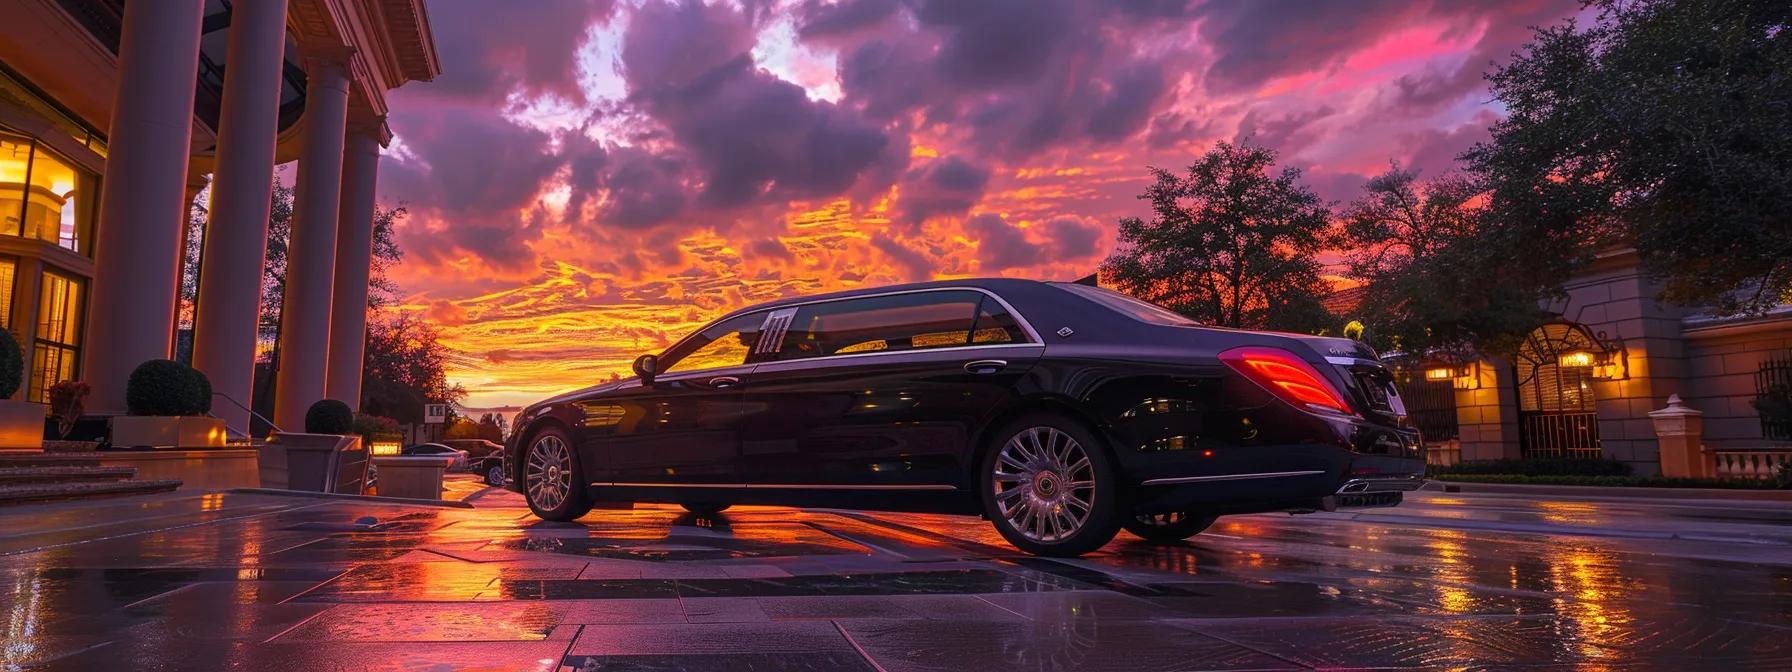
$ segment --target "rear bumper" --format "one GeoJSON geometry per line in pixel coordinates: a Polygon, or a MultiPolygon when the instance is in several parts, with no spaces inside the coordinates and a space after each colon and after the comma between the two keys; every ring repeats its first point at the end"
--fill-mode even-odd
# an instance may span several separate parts
{"type": "Polygon", "coordinates": [[[1233,514],[1272,511],[1311,511],[1398,505],[1404,494],[1425,484],[1423,458],[1384,454],[1362,454],[1340,446],[1324,447],[1308,445],[1288,447],[1278,460],[1263,460],[1260,464],[1275,464],[1275,469],[1227,470],[1217,473],[1202,458],[1191,456],[1177,464],[1160,462],[1130,491],[1132,506],[1142,512],[1158,513],[1181,510],[1196,510],[1233,514]]]}

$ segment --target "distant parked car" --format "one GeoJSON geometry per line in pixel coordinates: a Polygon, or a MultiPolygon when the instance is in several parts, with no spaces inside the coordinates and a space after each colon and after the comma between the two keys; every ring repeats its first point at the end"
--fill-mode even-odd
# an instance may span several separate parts
{"type": "Polygon", "coordinates": [[[465,451],[471,459],[476,459],[499,453],[503,450],[503,445],[484,439],[446,439],[436,442],[449,447],[465,451]]]}
{"type": "Polygon", "coordinates": [[[500,487],[504,485],[506,471],[504,454],[500,452],[481,457],[472,459],[469,471],[476,474],[480,474],[484,482],[491,486],[500,487]]]}
{"type": "Polygon", "coordinates": [[[403,448],[400,455],[435,456],[446,456],[454,458],[447,470],[452,472],[466,470],[470,462],[467,451],[455,448],[439,443],[423,443],[403,448]]]}

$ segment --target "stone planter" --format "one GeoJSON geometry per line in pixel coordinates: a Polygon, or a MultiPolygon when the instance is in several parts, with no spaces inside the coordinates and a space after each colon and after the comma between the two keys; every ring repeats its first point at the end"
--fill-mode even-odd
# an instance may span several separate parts
{"type": "Polygon", "coordinates": [[[29,402],[9,400],[0,400],[0,450],[11,449],[21,449],[38,450],[42,448],[44,435],[43,430],[47,409],[46,405],[29,402]]]}
{"type": "Polygon", "coordinates": [[[453,461],[453,457],[427,456],[380,456],[371,458],[377,474],[376,489],[379,496],[437,500],[441,499],[442,493],[443,474],[453,461]]]}
{"type": "Polygon", "coordinates": [[[259,471],[261,487],[345,494],[360,494],[364,491],[367,468],[367,454],[359,436],[277,432],[260,449],[259,471]]]}
{"type": "Polygon", "coordinates": [[[198,448],[221,447],[225,445],[226,433],[223,419],[200,416],[116,416],[111,419],[111,436],[110,445],[116,448],[132,448],[142,446],[161,448],[198,448]]]}

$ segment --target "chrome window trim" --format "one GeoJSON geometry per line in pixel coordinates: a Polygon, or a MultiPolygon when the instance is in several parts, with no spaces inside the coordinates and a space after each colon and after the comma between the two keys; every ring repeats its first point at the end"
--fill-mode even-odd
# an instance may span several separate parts
{"type": "MultiPolygon", "coordinates": [[[[724,321],[750,315],[762,311],[768,312],[761,324],[761,335],[752,352],[758,354],[781,352],[783,339],[788,334],[789,322],[785,323],[776,335],[775,343],[767,339],[767,328],[775,316],[789,309],[793,321],[796,309],[809,305],[919,293],[950,291],[973,291],[994,299],[1019,325],[1029,340],[1023,343],[1009,343],[916,349],[882,352],[852,353],[820,356],[787,361],[792,362],[829,361],[854,357],[903,355],[907,354],[973,350],[1001,347],[1044,347],[1044,341],[1025,316],[1002,297],[991,290],[970,286],[944,286],[937,287],[880,292],[852,296],[810,300],[768,308],[750,307],[736,314],[725,315],[705,324],[677,341],[660,353],[660,357],[684,344],[687,340],[724,321]],[[761,347],[771,348],[762,352],[761,347]]],[[[703,373],[712,375],[716,372],[736,368],[746,368],[748,373],[756,365],[785,363],[778,361],[677,372],[678,378],[657,375],[655,380],[680,380],[685,375],[703,373]]]]}
{"type": "Polygon", "coordinates": [[[836,363],[842,360],[876,357],[904,357],[928,360],[950,360],[960,358],[948,354],[1006,348],[1044,349],[1045,345],[1041,343],[1016,343],[1014,344],[992,344],[952,347],[941,347],[905,350],[852,353],[787,360],[763,362],[756,365],[774,371],[785,371],[819,367],[836,363]]]}
{"type": "Polygon", "coordinates": [[[1318,470],[1306,470],[1302,471],[1271,472],[1202,476],[1179,477],[1152,479],[1144,481],[1141,485],[1149,486],[1216,481],[1243,480],[1290,477],[1325,474],[1326,472],[1318,470]]]}
{"type": "Polygon", "coordinates": [[[665,483],[643,482],[591,482],[592,487],[693,488],[720,489],[746,489],[755,490],[778,489],[837,490],[888,491],[945,491],[958,490],[958,486],[943,484],[895,485],[887,484],[771,484],[727,483],[665,483]]]}

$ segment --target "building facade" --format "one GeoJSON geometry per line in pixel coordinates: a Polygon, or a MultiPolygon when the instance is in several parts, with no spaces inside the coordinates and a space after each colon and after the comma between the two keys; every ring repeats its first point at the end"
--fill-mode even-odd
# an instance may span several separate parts
{"type": "Polygon", "coordinates": [[[406,82],[431,79],[440,72],[423,0],[8,0],[0,9],[0,169],[0,326],[12,331],[23,348],[27,372],[18,398],[42,402],[50,385],[69,379],[92,384],[91,412],[123,412],[125,380],[138,363],[172,356],[187,209],[209,176],[211,187],[195,309],[193,363],[213,381],[215,413],[237,432],[247,432],[271,186],[275,165],[297,160],[297,181],[280,339],[282,356],[274,424],[300,428],[305,408],[323,397],[358,405],[374,193],[379,152],[389,141],[386,93],[406,82]]]}
{"type": "Polygon", "coordinates": [[[1717,316],[1708,310],[1659,304],[1654,298],[1661,287],[1644,273],[1633,250],[1610,250],[1565,285],[1566,298],[1542,306],[1554,318],[1530,332],[1511,359],[1483,357],[1475,361],[1421,364],[1405,376],[1409,395],[1430,400],[1413,406],[1433,416],[1453,405],[1455,423],[1435,422],[1428,441],[1439,448],[1433,461],[1556,458],[1609,458],[1629,463],[1639,475],[1661,474],[1661,450],[1651,413],[1666,408],[1675,395],[1702,419],[1702,441],[1712,476],[1762,478],[1792,457],[1792,426],[1776,403],[1792,390],[1792,305],[1758,316],[1717,316]],[[1434,394],[1439,387],[1450,391],[1443,397],[1434,394]]]}

